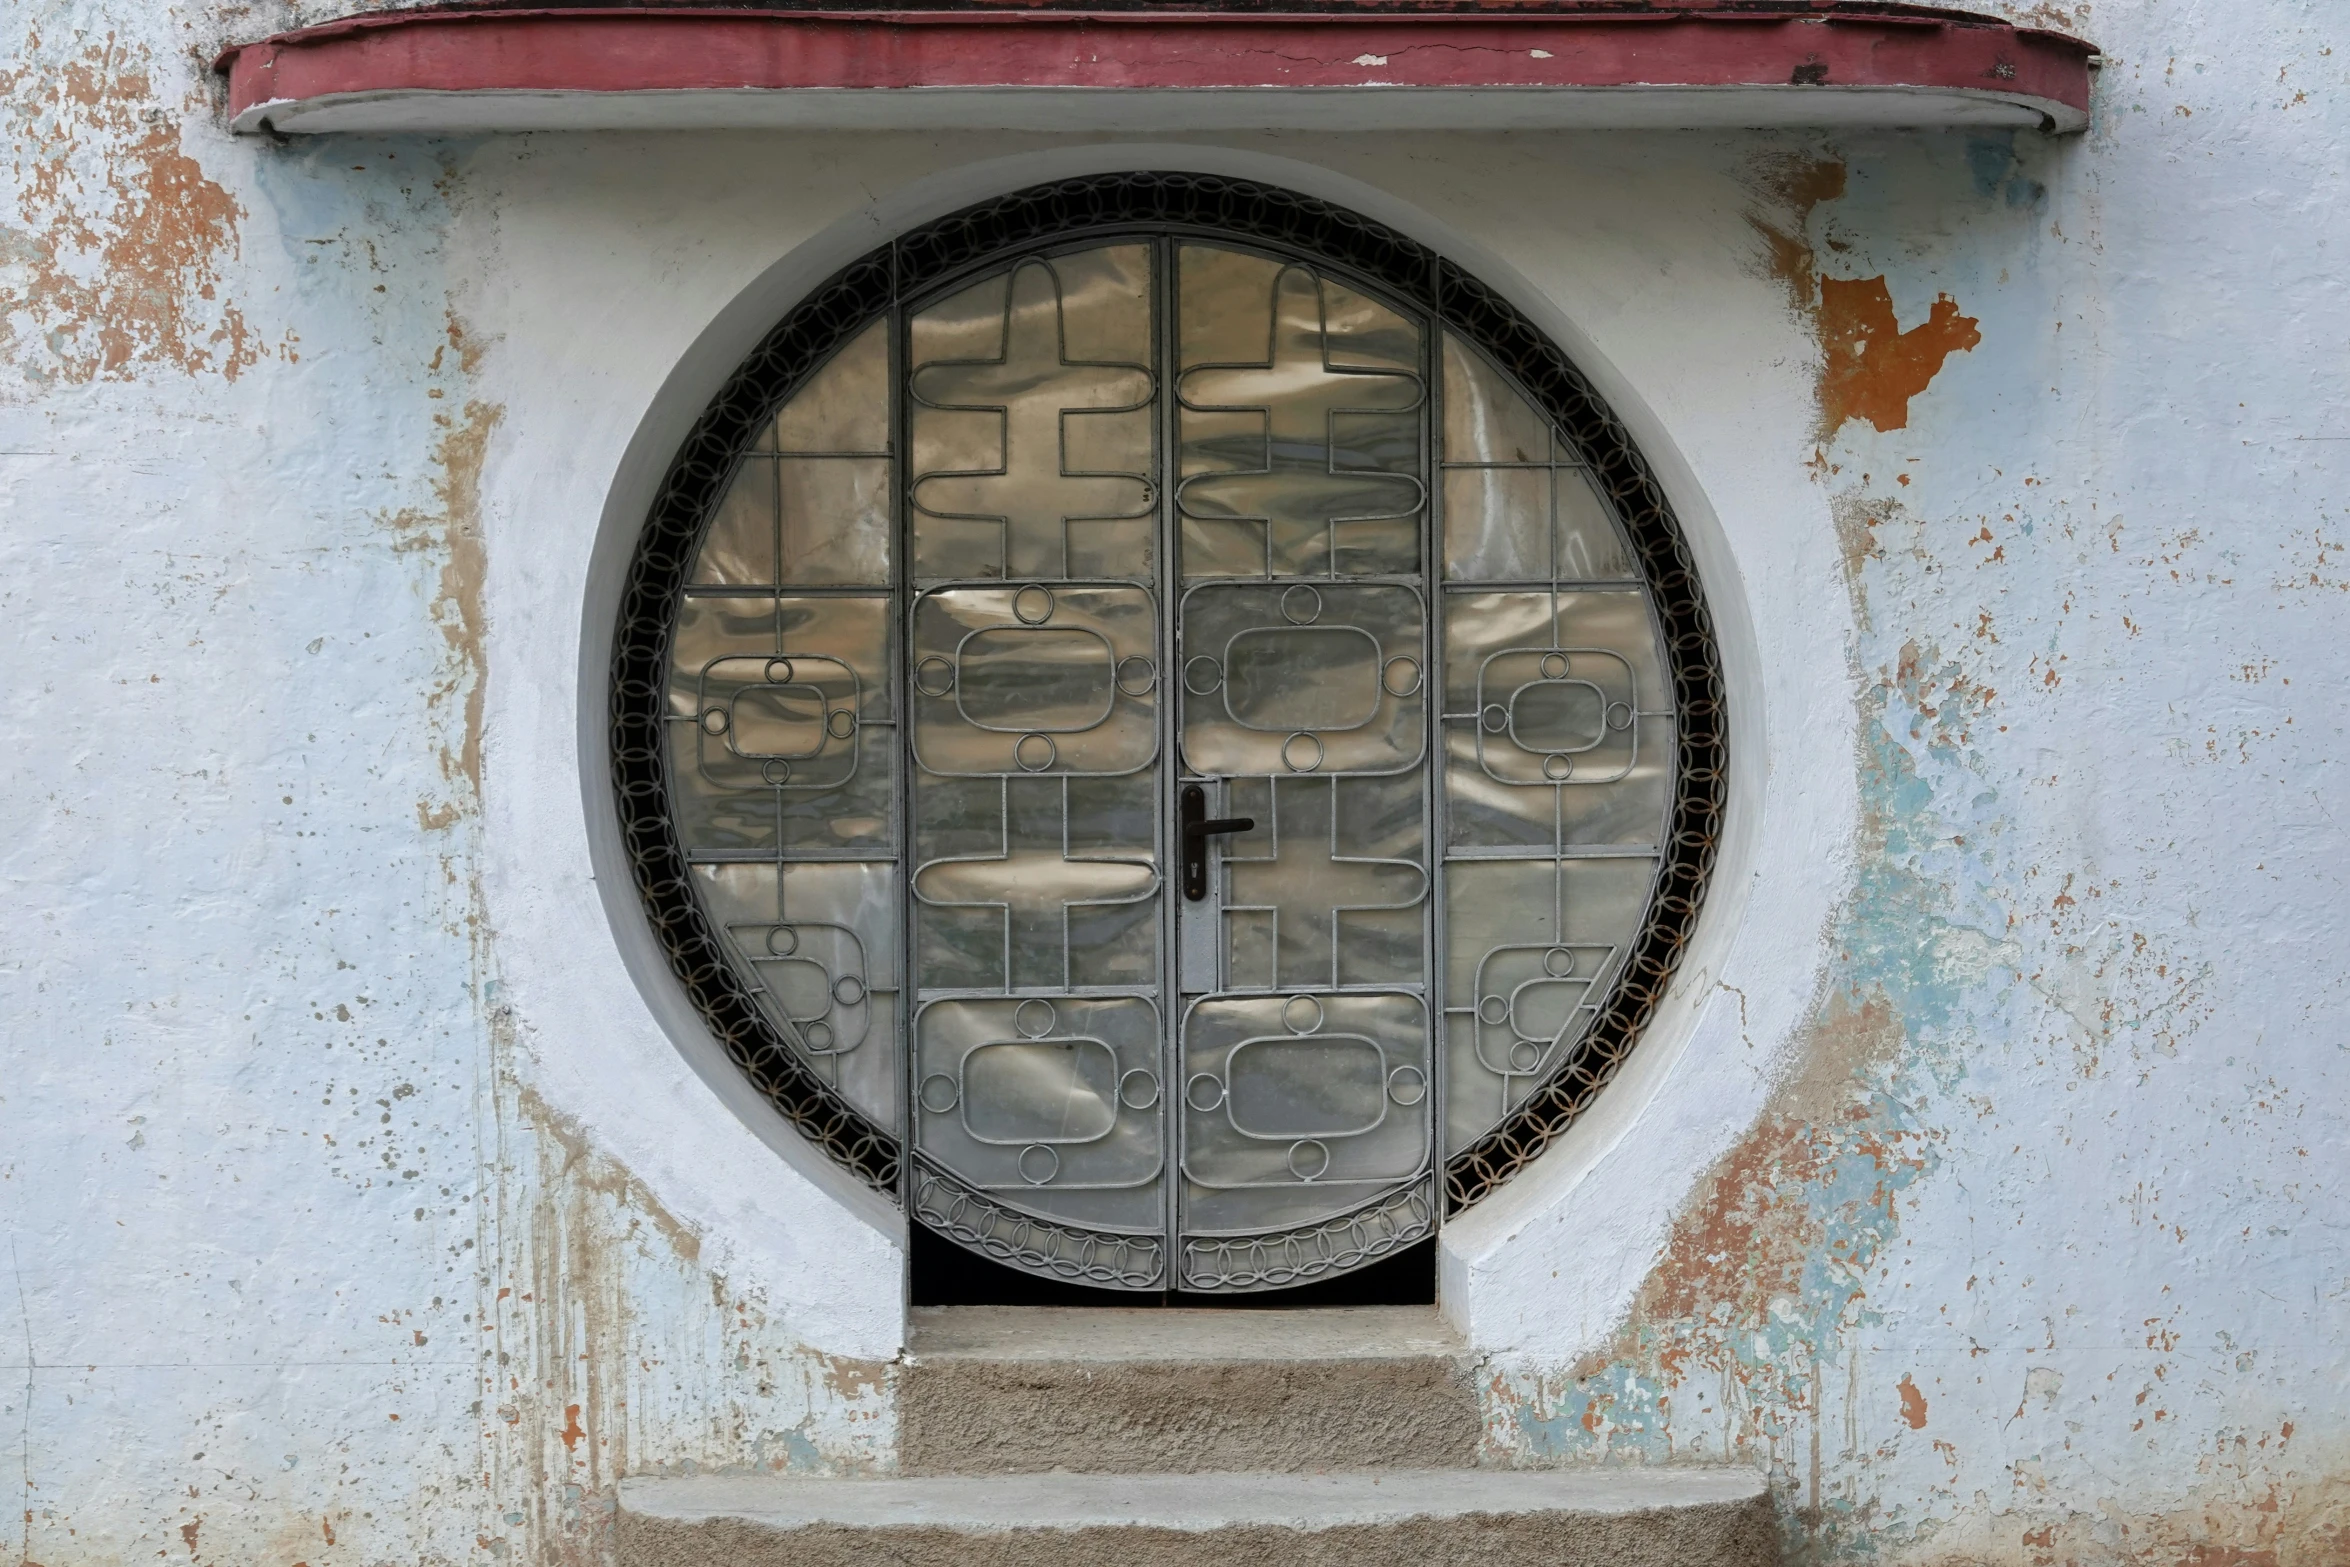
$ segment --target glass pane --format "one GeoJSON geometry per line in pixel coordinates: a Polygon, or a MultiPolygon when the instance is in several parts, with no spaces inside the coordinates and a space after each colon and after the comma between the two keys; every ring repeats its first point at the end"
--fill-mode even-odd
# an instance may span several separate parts
{"type": "Polygon", "coordinates": [[[776,461],[780,507],[780,534],[784,581],[795,586],[850,584],[886,585],[889,580],[890,530],[890,461],[886,458],[819,458],[786,456],[776,461]]]}
{"type": "Polygon", "coordinates": [[[1657,861],[1651,855],[1622,858],[1456,862],[1449,867],[1445,897],[1448,922],[1446,1042],[1448,1156],[1471,1144],[1540,1085],[1587,1031],[1645,911],[1657,861]]]}
{"type": "Polygon", "coordinates": [[[1458,581],[1580,582],[1630,579],[1635,571],[1611,509],[1565,441],[1552,433],[1538,411],[1483,357],[1448,334],[1445,343],[1445,557],[1447,578],[1458,581]]]}
{"type": "Polygon", "coordinates": [[[900,982],[895,940],[894,866],[878,863],[704,865],[695,869],[695,889],[720,932],[733,966],[778,1034],[822,1079],[839,1087],[852,1103],[883,1125],[895,1124],[901,1084],[895,1036],[895,1002],[900,982]]]}
{"type": "Polygon", "coordinates": [[[1192,1006],[1183,1021],[1181,1105],[1186,1232],[1211,1234],[1270,1230],[1305,1224],[1362,1204],[1425,1170],[1430,1143],[1426,1112],[1431,1072],[1428,1019],[1421,998],[1402,992],[1360,992],[1208,997],[1192,1006]]]}
{"type": "Polygon", "coordinates": [[[1452,593],[1447,596],[1446,732],[1449,845],[1570,847],[1603,844],[1652,846],[1659,842],[1668,804],[1674,743],[1660,648],[1643,593],[1625,591],[1452,593]]]}
{"type": "Polygon", "coordinates": [[[776,461],[770,456],[755,454],[746,458],[710,523],[691,575],[693,584],[772,588],[776,584],[775,567],[778,522],[776,461]]]}
{"type": "Polygon", "coordinates": [[[1416,768],[1425,750],[1424,605],[1412,586],[1337,582],[1286,584],[1224,581],[1195,585],[1182,598],[1183,751],[1189,768],[1207,775],[1389,773],[1416,768]]]}
{"type": "Polygon", "coordinates": [[[1646,911],[1673,788],[1675,734],[1664,656],[1644,589],[1593,589],[1573,584],[1633,579],[1636,572],[1611,506],[1533,404],[1482,355],[1448,335],[1445,347],[1445,562],[1454,589],[1445,594],[1442,736],[1445,774],[1447,1154],[1470,1145],[1545,1081],[1585,1034],[1646,911]]]}
{"type": "Polygon", "coordinates": [[[1061,997],[942,999],[921,1007],[915,1023],[916,1137],[925,1152],[995,1199],[1065,1222],[1126,1231],[1162,1229],[1164,1147],[1159,1014],[1147,998],[1061,997]]]}
{"type": "Polygon", "coordinates": [[[782,1043],[880,1126],[898,1124],[904,1077],[895,1033],[900,974],[893,801],[895,637],[892,600],[887,322],[860,333],[789,401],[738,472],[701,545],[671,637],[666,726],[673,815],[693,868],[692,886],[739,978],[782,1043]],[[807,596],[793,586],[870,585],[870,594],[807,596]],[[865,452],[861,458],[777,455],[781,452],[865,452]]]}
{"type": "Polygon", "coordinates": [[[1179,396],[1182,442],[1178,495],[1186,577],[1417,574],[1425,491],[1420,476],[1420,412],[1425,402],[1418,329],[1390,308],[1304,266],[1217,247],[1185,245],[1179,258],[1179,396]]]}
{"type": "Polygon", "coordinates": [[[1546,464],[1552,459],[1550,424],[1499,370],[1450,332],[1444,338],[1445,462],[1546,464]]]}
{"type": "Polygon", "coordinates": [[[774,448],[785,453],[857,453],[886,456],[890,449],[887,322],[877,321],[846,345],[777,416],[774,448]]]}

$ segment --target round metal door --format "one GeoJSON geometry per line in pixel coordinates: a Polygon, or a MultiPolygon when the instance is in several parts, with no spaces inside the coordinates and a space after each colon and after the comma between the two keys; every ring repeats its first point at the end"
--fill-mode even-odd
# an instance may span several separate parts
{"type": "Polygon", "coordinates": [[[638,889],[673,973],[732,1062],[803,1135],[938,1236],[1022,1271],[1118,1291],[1249,1293],[1325,1279],[1405,1249],[1541,1152],[1602,1088],[1663,993],[1702,901],[1725,779],[1718,675],[1704,604],[1668,506],[1607,407],[1539,331],[1447,260],[1367,220],[1296,194],[1208,176],[1136,173],[1063,182],[997,199],[899,236],[813,290],[760,343],[683,444],[632,561],[613,657],[613,791],[638,889]]]}

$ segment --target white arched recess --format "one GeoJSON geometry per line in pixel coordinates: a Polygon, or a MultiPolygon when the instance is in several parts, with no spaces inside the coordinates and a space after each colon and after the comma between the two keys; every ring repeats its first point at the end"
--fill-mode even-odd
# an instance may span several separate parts
{"type": "MultiPolygon", "coordinates": [[[[489,280],[472,297],[498,329],[481,388],[505,413],[484,490],[490,576],[484,861],[501,980],[536,1086],[705,1241],[705,1260],[761,1293],[800,1341],[832,1354],[888,1359],[903,1345],[903,1216],[806,1145],[727,1061],[670,975],[651,937],[620,845],[606,769],[607,662],[620,583],[666,463],[696,416],[752,346],[813,285],[895,233],[988,197],[1055,178],[1138,168],[1228,174],[1300,190],[1363,213],[1447,254],[1507,297],[1559,343],[1612,404],[1670,495],[1704,580],[1725,670],[1732,723],[1727,832],[1698,932],[1674,988],[1619,1076],[1593,1110],[1501,1191],[1446,1226],[1441,1240],[1441,1300],[1481,1354],[1567,1358],[1588,1347],[1620,1317],[1698,1176],[1748,1127],[1762,1105],[1774,1061],[1804,1016],[1855,813],[1845,638],[1850,634],[1826,499],[1808,479],[1811,353],[1781,292],[1751,265],[1734,138],[1417,137],[1381,161],[1361,156],[1368,138],[1225,138],[1222,144],[1037,145],[1044,139],[999,137],[1009,151],[956,163],[989,138],[932,138],[834,184],[847,193],[825,214],[803,206],[776,219],[783,254],[725,299],[691,297],[708,279],[637,263],[633,286],[686,295],[671,310],[667,356],[647,371],[649,341],[608,343],[577,331],[581,311],[610,312],[627,257],[576,255],[613,164],[637,163],[637,177],[687,138],[534,138],[507,178],[525,173],[560,222],[539,224],[509,195],[479,243],[489,280]],[[1529,153],[1556,151],[1551,180],[1538,197],[1493,179],[1523,178],[1529,153]],[[1591,203],[1632,205],[1597,225],[1591,203]],[[1551,204],[1552,221],[1528,221],[1529,201],[1551,204]],[[1490,167],[1507,140],[1515,175],[1490,167]],[[592,188],[549,196],[567,176],[592,188]]],[[[693,221],[692,194],[668,200],[668,222],[693,221]]]]}

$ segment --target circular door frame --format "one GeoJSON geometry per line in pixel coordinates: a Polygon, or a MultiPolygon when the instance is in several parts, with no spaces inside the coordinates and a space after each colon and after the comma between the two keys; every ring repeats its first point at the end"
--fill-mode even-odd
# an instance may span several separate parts
{"type": "MultiPolygon", "coordinates": [[[[669,640],[700,536],[762,425],[855,334],[903,301],[1031,250],[1135,231],[1191,233],[1279,250],[1365,281],[1470,342],[1503,369],[1576,448],[1608,496],[1629,540],[1661,632],[1677,715],[1675,781],[1659,869],[1645,917],[1589,1030],[1524,1102],[1442,1168],[1442,1210],[1455,1214],[1489,1194],[1561,1136],[1619,1070],[1664,996],[1694,930],[1715,860],[1727,801],[1727,723],[1717,637],[1683,532],[1664,491],[1623,424],[1560,348],[1508,301],[1434,249],[1331,202],[1245,178],[1182,172],[1131,172],[1065,179],[1007,194],[918,226],[844,267],[804,296],[759,342],[698,417],[665,474],[629,562],[615,628],[609,700],[610,773],[623,844],[645,914],[673,974],[732,1062],[796,1129],[858,1180],[890,1198],[929,1208],[896,1129],[876,1124],[817,1076],[785,1045],[726,961],[718,934],[692,894],[684,848],[671,818],[662,721],[669,640]]],[[[1028,1215],[975,1213],[961,1202],[923,1218],[975,1249],[1031,1268],[1047,1260],[1021,1243],[1028,1215]]],[[[1313,1276],[1358,1262],[1332,1257],[1313,1276]]],[[[1108,1259],[1114,1276],[1140,1262],[1108,1259]]]]}

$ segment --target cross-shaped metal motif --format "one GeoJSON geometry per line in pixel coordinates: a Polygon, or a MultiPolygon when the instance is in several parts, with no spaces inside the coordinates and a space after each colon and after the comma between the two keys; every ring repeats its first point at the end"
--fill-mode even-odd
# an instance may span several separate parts
{"type": "Polygon", "coordinates": [[[936,471],[922,475],[910,493],[916,510],[933,518],[994,525],[1002,537],[997,576],[1049,577],[1070,575],[1070,528],[1078,523],[1147,517],[1156,504],[1156,490],[1148,474],[1086,472],[1071,463],[1068,421],[1086,416],[1132,412],[1147,405],[1153,392],[1153,372],[1145,365],[1070,359],[1060,278],[1048,261],[1032,261],[1017,268],[1008,281],[1002,325],[1002,352],[992,359],[932,361],[917,368],[910,381],[915,400],[935,410],[994,414],[1001,428],[1001,461],[993,468],[936,471]]]}
{"type": "Polygon", "coordinates": [[[1304,267],[1281,271],[1271,293],[1267,356],[1261,363],[1200,365],[1183,373],[1177,386],[1183,406],[1197,412],[1256,413],[1264,425],[1261,465],[1246,470],[1195,474],[1178,485],[1177,500],[1186,517],[1255,523],[1264,529],[1266,575],[1315,575],[1338,569],[1342,524],[1410,516],[1423,498],[1418,479],[1350,464],[1346,416],[1402,413],[1418,406],[1423,394],[1417,377],[1386,370],[1349,367],[1331,362],[1323,282],[1304,267]]]}

